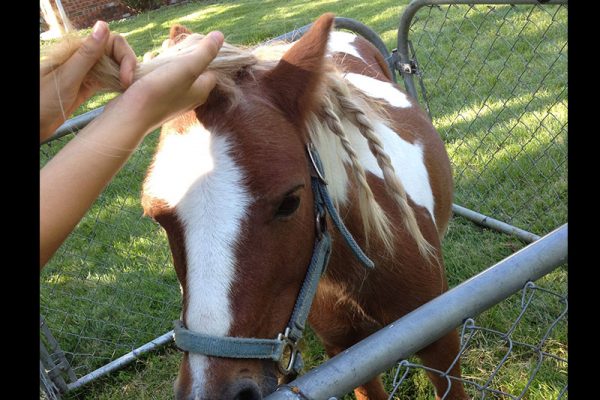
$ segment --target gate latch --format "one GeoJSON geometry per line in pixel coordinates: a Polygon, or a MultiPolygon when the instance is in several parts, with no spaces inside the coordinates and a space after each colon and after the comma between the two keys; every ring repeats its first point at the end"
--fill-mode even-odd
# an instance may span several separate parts
{"type": "Polygon", "coordinates": [[[418,69],[417,63],[414,59],[410,59],[409,62],[402,62],[398,60],[397,48],[392,50],[392,55],[393,59],[395,62],[396,69],[402,73],[403,74],[416,74],[418,69]]]}
{"type": "Polygon", "coordinates": [[[398,70],[404,74],[416,74],[418,68],[416,63],[415,60],[411,60],[407,63],[398,62],[397,65],[398,70]]]}

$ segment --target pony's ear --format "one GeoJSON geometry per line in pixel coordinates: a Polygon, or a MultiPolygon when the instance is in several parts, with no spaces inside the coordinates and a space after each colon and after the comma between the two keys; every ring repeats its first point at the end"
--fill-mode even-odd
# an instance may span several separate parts
{"type": "Polygon", "coordinates": [[[178,43],[184,39],[190,34],[192,33],[192,31],[186,27],[182,25],[178,24],[174,24],[176,25],[171,26],[169,33],[169,46],[171,46],[178,43]]]}
{"type": "MultiPolygon", "coordinates": [[[[173,46],[178,43],[185,39],[188,35],[193,32],[184,26],[179,24],[174,24],[176,25],[171,26],[169,33],[169,38],[164,40],[161,46],[163,50],[173,46]]],[[[157,56],[160,53],[157,51],[152,51],[144,54],[143,58],[143,62],[147,62],[157,56]]]]}
{"type": "Polygon", "coordinates": [[[287,51],[274,69],[265,74],[264,80],[273,101],[293,122],[302,122],[307,115],[313,108],[318,99],[318,90],[321,79],[328,39],[334,20],[334,14],[326,13],[317,19],[306,34],[287,51]]]}

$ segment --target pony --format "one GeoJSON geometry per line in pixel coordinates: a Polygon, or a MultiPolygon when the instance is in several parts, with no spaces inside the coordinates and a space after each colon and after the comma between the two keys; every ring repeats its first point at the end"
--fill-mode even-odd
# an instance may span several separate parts
{"type": "MultiPolygon", "coordinates": [[[[450,219],[453,193],[452,171],[445,147],[425,112],[392,81],[392,77],[380,52],[366,40],[353,34],[333,30],[334,16],[330,13],[322,15],[298,41],[241,48],[225,43],[208,68],[217,75],[217,84],[204,105],[164,123],[154,157],[143,182],[142,203],[145,214],[159,223],[166,232],[182,294],[179,346],[186,337],[203,338],[204,351],[184,351],[175,387],[176,399],[261,399],[297,373],[297,342],[289,339],[286,324],[296,312],[298,298],[304,298],[304,282],[315,258],[321,258],[324,271],[306,307],[308,321],[330,358],[447,290],[441,244],[450,219]],[[263,344],[282,343],[289,361],[236,356],[227,343],[252,343],[248,352],[263,344]],[[331,203],[328,213],[318,212],[319,197],[314,185],[325,190],[331,203]],[[330,248],[314,256],[324,234],[330,236],[330,248]],[[375,267],[365,268],[354,247],[360,247],[375,267]],[[331,228],[342,224],[350,234],[331,228]]],[[[460,361],[452,364],[460,349],[456,330],[416,353],[424,365],[461,378],[460,361]]],[[[159,54],[145,57],[135,77],[187,50],[203,36],[176,24],[159,54]]],[[[388,398],[380,378],[376,377],[354,390],[358,400],[380,400],[388,398]]],[[[448,390],[446,378],[428,372],[438,399],[448,390]]],[[[452,383],[446,399],[468,399],[461,382],[452,383]]],[[[113,87],[119,91],[116,68],[112,67],[113,87]]],[[[97,70],[99,79],[109,74],[97,70]]]]}

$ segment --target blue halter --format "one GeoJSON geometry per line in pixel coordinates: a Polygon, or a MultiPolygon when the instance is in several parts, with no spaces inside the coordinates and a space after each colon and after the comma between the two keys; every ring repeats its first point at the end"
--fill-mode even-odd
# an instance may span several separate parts
{"type": "Polygon", "coordinates": [[[298,344],[302,337],[305,326],[320,278],[325,271],[331,251],[331,238],[326,225],[326,212],[359,261],[368,269],[374,268],[374,264],[362,251],[342,221],[332,202],[326,187],[327,183],[324,179],[322,164],[318,154],[311,142],[307,146],[307,151],[311,164],[311,184],[314,196],[316,227],[316,238],[312,256],[305,279],[298,296],[290,319],[284,331],[273,339],[226,337],[207,335],[191,331],[185,328],[181,320],[174,321],[174,339],[178,348],[184,351],[208,356],[228,358],[257,359],[270,359],[277,363],[280,371],[285,375],[298,374],[303,367],[301,354],[298,348],[298,344]]]}

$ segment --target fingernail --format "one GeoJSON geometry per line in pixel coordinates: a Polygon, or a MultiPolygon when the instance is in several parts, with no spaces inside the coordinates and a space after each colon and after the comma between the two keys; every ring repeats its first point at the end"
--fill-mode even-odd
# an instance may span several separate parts
{"type": "Polygon", "coordinates": [[[106,22],[101,21],[97,21],[93,27],[92,36],[95,40],[100,41],[105,37],[108,31],[106,22]]]}
{"type": "Polygon", "coordinates": [[[223,44],[224,38],[223,34],[219,31],[211,31],[207,36],[211,38],[218,46],[221,46],[223,44]]]}

